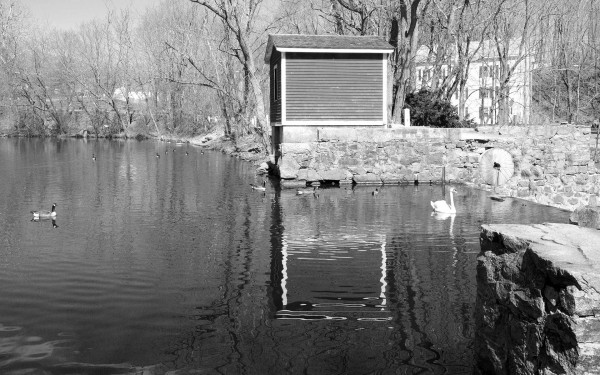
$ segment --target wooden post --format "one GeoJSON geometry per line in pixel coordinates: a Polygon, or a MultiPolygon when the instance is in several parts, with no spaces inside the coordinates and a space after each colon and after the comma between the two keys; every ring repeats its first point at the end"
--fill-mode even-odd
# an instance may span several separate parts
{"type": "Polygon", "coordinates": [[[443,166],[442,167],[442,180],[441,182],[443,187],[445,185],[445,181],[446,177],[445,178],[446,173],[445,169],[445,165],[443,166]]]}
{"type": "Polygon", "coordinates": [[[410,127],[410,110],[409,108],[405,108],[404,111],[404,125],[408,127],[410,127]]]}

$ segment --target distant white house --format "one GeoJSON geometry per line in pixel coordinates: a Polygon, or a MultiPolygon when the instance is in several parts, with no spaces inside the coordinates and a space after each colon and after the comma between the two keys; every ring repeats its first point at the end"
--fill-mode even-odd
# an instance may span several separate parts
{"type": "MultiPolygon", "coordinates": [[[[498,117],[498,104],[500,81],[500,66],[496,46],[490,41],[485,41],[474,56],[470,63],[465,91],[465,117],[471,118],[478,124],[496,124],[498,117]]],[[[514,43],[509,50],[509,56],[508,60],[510,66],[517,64],[508,84],[509,90],[509,118],[512,123],[529,123],[531,107],[531,73],[534,66],[533,58],[526,53],[519,56],[517,47],[514,43]]],[[[416,86],[417,90],[424,87],[434,87],[433,70],[435,66],[433,62],[435,54],[425,45],[418,49],[416,60],[416,86]]],[[[450,74],[452,67],[457,65],[457,61],[455,57],[442,63],[438,79],[442,79],[450,74]]],[[[451,97],[451,104],[459,106],[458,91],[451,97]]],[[[471,48],[474,52],[477,46],[471,48]]]]}
{"type": "Polygon", "coordinates": [[[130,99],[128,100],[133,103],[138,103],[146,100],[151,97],[151,92],[133,91],[129,91],[124,87],[120,87],[115,90],[113,94],[113,98],[117,100],[126,101],[126,97],[130,99]]]}

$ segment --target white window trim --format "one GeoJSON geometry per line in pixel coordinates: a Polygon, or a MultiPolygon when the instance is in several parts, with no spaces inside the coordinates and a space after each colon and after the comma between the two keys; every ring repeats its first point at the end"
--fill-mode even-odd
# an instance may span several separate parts
{"type": "Polygon", "coordinates": [[[366,126],[379,126],[386,125],[384,121],[353,120],[293,120],[289,121],[287,120],[284,122],[283,120],[281,125],[290,126],[342,126],[346,125],[359,126],[361,125],[366,126]]]}
{"type": "Polygon", "coordinates": [[[382,90],[383,94],[382,107],[382,120],[384,125],[387,125],[387,97],[388,95],[387,90],[388,86],[387,83],[388,79],[387,74],[387,69],[388,55],[384,53],[382,56],[382,74],[383,74],[382,78],[383,84],[382,90]]]}
{"type": "Polygon", "coordinates": [[[280,96],[281,104],[281,122],[283,126],[286,123],[287,113],[287,103],[286,105],[287,97],[287,86],[286,61],[287,63],[286,57],[286,53],[282,51],[281,56],[281,67],[280,71],[281,75],[280,79],[281,93],[281,98],[280,96]]]}

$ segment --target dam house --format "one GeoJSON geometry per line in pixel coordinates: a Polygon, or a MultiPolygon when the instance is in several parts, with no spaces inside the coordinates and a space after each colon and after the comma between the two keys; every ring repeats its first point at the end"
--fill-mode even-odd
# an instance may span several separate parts
{"type": "Polygon", "coordinates": [[[277,34],[269,36],[264,62],[270,66],[270,121],[272,128],[272,149],[278,164],[282,156],[280,144],[292,142],[312,142],[317,140],[319,129],[334,127],[342,131],[348,128],[386,127],[388,122],[388,57],[393,51],[393,47],[380,37],[372,36],[302,35],[277,34]]]}

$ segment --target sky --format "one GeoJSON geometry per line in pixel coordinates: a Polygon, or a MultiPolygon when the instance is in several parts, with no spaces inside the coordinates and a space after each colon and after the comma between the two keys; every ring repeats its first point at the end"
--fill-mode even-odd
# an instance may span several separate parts
{"type": "Polygon", "coordinates": [[[106,14],[108,8],[115,9],[131,8],[133,17],[143,14],[146,8],[157,4],[162,0],[20,0],[29,9],[31,17],[42,24],[61,29],[73,29],[78,27],[82,23],[97,18],[103,18],[106,14]]]}

